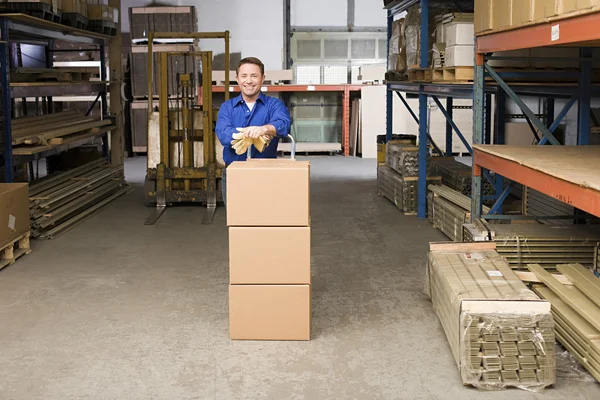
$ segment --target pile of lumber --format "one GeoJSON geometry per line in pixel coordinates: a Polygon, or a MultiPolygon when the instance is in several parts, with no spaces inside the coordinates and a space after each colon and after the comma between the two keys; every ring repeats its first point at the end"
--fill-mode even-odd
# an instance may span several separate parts
{"type": "MultiPolygon", "coordinates": [[[[468,197],[453,189],[444,185],[430,185],[428,188],[429,192],[428,197],[428,218],[435,228],[439,230],[452,240],[456,242],[461,242],[464,240],[463,229],[463,225],[470,221],[470,213],[471,201],[468,197]]],[[[483,206],[484,213],[489,212],[489,207],[483,206]]]]}
{"type": "Polygon", "coordinates": [[[600,382],[600,280],[590,271],[579,264],[560,265],[556,268],[570,281],[571,285],[566,285],[563,280],[559,280],[548,272],[540,265],[533,264],[528,267],[544,285],[533,285],[533,291],[551,303],[551,308],[555,323],[555,330],[558,340],[590,373],[596,380],[600,382]]]}
{"type": "Polygon", "coordinates": [[[494,249],[494,242],[482,243],[430,243],[425,288],[432,301],[434,310],[442,325],[461,375],[463,384],[485,389],[503,389],[509,387],[537,390],[555,383],[555,336],[550,304],[528,289],[494,249]]]}
{"type": "Polygon", "coordinates": [[[513,269],[526,268],[528,264],[538,264],[549,270],[555,269],[558,264],[578,263],[590,266],[594,265],[596,247],[600,240],[600,227],[593,225],[570,225],[516,224],[496,224],[487,226],[487,232],[483,232],[483,236],[489,237],[496,242],[497,251],[505,257],[513,269]]]}
{"type": "Polygon", "coordinates": [[[67,171],[53,174],[31,185],[29,193],[30,199],[30,205],[31,233],[34,238],[52,239],[65,232],[101,210],[118,198],[133,190],[124,180],[123,166],[110,166],[103,158],[67,171]]]}
{"type": "Polygon", "coordinates": [[[74,110],[70,110],[62,112],[14,119],[11,121],[12,127],[12,142],[13,146],[29,146],[33,145],[38,146],[55,145],[62,144],[65,139],[71,135],[79,134],[84,135],[88,134],[92,135],[100,132],[100,127],[106,127],[112,123],[109,119],[104,120],[94,117],[88,117],[74,110]]]}
{"type": "MultiPolygon", "coordinates": [[[[432,170],[432,174],[442,177],[443,184],[460,193],[466,196],[470,196],[472,189],[472,168],[469,166],[457,161],[452,157],[435,157],[431,159],[432,170]]],[[[486,178],[482,178],[482,195],[491,195],[495,194],[495,189],[486,178]]]]}
{"type": "MultiPolygon", "coordinates": [[[[386,165],[378,165],[378,194],[388,199],[407,215],[416,215],[418,207],[418,177],[405,177],[399,174],[386,165]]],[[[427,177],[427,182],[432,185],[437,185],[441,184],[441,177],[427,177]]]]}

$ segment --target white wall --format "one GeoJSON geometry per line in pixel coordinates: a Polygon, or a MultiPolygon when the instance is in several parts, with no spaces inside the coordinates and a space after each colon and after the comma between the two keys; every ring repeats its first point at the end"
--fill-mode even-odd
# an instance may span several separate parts
{"type": "Polygon", "coordinates": [[[375,0],[355,0],[355,21],[354,25],[358,27],[365,26],[377,26],[382,27],[387,26],[387,12],[383,8],[383,2],[375,0]]]}

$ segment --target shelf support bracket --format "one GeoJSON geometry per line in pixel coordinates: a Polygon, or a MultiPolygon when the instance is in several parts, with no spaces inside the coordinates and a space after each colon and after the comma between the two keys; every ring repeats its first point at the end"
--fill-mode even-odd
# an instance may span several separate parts
{"type": "Polygon", "coordinates": [[[548,129],[527,106],[522,100],[487,63],[484,63],[484,67],[487,72],[519,107],[523,112],[530,119],[533,124],[547,139],[551,144],[556,145],[561,145],[558,141],[554,136],[548,129]]]}
{"type": "MultiPolygon", "coordinates": [[[[447,120],[446,127],[446,149],[445,147],[447,157],[451,157],[453,153],[453,142],[452,127],[447,120]]],[[[446,108],[447,112],[451,119],[453,119],[453,97],[446,97],[446,108]]]]}
{"type": "Polygon", "coordinates": [[[451,126],[458,136],[469,153],[472,155],[473,151],[469,143],[467,142],[462,133],[452,119],[452,117],[443,106],[437,97],[438,96],[431,96],[436,104],[446,119],[448,124],[451,126]]]}
{"type": "MultiPolygon", "coordinates": [[[[420,126],[419,119],[415,114],[406,100],[402,95],[400,92],[396,91],[396,93],[401,100],[405,107],[418,125],[420,126]]],[[[427,128],[427,137],[429,141],[432,145],[433,146],[434,150],[438,155],[443,156],[443,154],[439,147],[433,140],[427,128]]]]}
{"type": "MultiPolygon", "coordinates": [[[[569,99],[569,100],[565,105],[556,118],[552,123],[548,129],[553,134],[560,124],[571,108],[575,103],[577,99],[575,95],[569,99]]],[[[538,144],[542,145],[546,144],[548,140],[547,137],[543,137],[538,144]]]]}
{"type": "Polygon", "coordinates": [[[510,193],[514,186],[514,182],[511,182],[503,191],[497,199],[491,208],[488,214],[494,214],[498,213],[501,214],[501,208],[504,202],[510,193]]]}

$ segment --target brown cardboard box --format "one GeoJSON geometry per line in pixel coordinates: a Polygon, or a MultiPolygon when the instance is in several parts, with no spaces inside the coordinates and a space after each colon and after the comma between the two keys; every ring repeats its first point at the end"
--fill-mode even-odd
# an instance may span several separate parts
{"type": "Polygon", "coordinates": [[[492,29],[492,15],[491,0],[475,0],[475,6],[474,25],[475,33],[480,33],[492,29]]]}
{"type": "Polygon", "coordinates": [[[565,14],[574,11],[578,9],[578,0],[557,0],[558,6],[558,14],[565,14]]]}
{"type": "Polygon", "coordinates": [[[600,6],[600,0],[577,0],[577,10],[583,10],[587,8],[600,6]]]}
{"type": "Polygon", "coordinates": [[[558,0],[530,0],[534,2],[534,7],[533,20],[536,22],[543,21],[558,14],[558,0]]]}
{"type": "Polygon", "coordinates": [[[492,29],[502,29],[512,25],[512,14],[513,0],[492,0],[492,29]]]}
{"type": "Polygon", "coordinates": [[[236,340],[310,340],[311,316],[311,285],[230,285],[229,289],[230,325],[230,338],[236,340]]]}
{"type": "Polygon", "coordinates": [[[310,264],[311,228],[307,227],[229,227],[229,236],[230,284],[311,284],[311,273],[310,264]],[[268,246],[268,251],[262,250],[268,246]]]}
{"type": "Polygon", "coordinates": [[[310,226],[310,163],[306,161],[279,160],[278,162],[234,162],[227,169],[227,222],[229,226],[310,226]]]}
{"type": "Polygon", "coordinates": [[[2,247],[29,231],[30,227],[29,208],[29,192],[27,183],[0,183],[0,246],[2,247]]]}
{"type": "Polygon", "coordinates": [[[112,20],[112,12],[109,7],[110,6],[99,4],[88,4],[87,8],[88,12],[88,16],[89,20],[112,20]],[[110,18],[108,17],[110,12],[110,18]]]}
{"type": "Polygon", "coordinates": [[[63,13],[77,13],[82,14],[81,9],[81,1],[79,0],[62,0],[62,7],[61,9],[63,13]]]}
{"type": "Polygon", "coordinates": [[[517,3],[513,1],[512,14],[512,26],[520,26],[528,23],[533,21],[533,0],[526,0],[517,3]]]}

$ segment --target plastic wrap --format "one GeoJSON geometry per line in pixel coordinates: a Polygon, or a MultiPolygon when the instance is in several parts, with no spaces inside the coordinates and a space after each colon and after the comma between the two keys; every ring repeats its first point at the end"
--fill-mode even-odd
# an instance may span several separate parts
{"type": "Polygon", "coordinates": [[[564,350],[557,345],[555,352],[556,352],[556,374],[558,378],[574,381],[588,383],[596,383],[596,381],[592,375],[579,363],[575,356],[568,351],[564,350]]]}
{"type": "MultiPolygon", "coordinates": [[[[400,19],[393,22],[392,29],[392,35],[389,42],[389,72],[395,72],[401,75],[405,73],[407,68],[406,56],[405,35],[404,31],[405,23],[405,19],[400,19]]],[[[395,78],[399,80],[401,78],[395,78]]]]}
{"type": "Polygon", "coordinates": [[[432,193],[431,208],[431,220],[434,228],[438,229],[454,242],[463,242],[463,226],[467,221],[467,212],[458,206],[432,193]]]}
{"type": "Polygon", "coordinates": [[[432,299],[434,309],[440,320],[458,366],[463,384],[487,390],[501,390],[511,386],[535,392],[555,383],[556,371],[554,323],[549,304],[526,287],[494,249],[494,242],[465,244],[459,243],[430,244],[426,291],[432,299]]]}
{"type": "Polygon", "coordinates": [[[407,15],[405,19],[405,25],[404,32],[405,38],[406,60],[407,69],[419,68],[419,60],[420,34],[420,9],[418,5],[409,7],[407,11],[407,15]]]}
{"type": "MultiPolygon", "coordinates": [[[[406,214],[413,214],[417,212],[418,206],[418,177],[403,177],[386,165],[382,165],[378,167],[378,193],[387,198],[406,214]]],[[[428,184],[440,184],[441,180],[436,177],[427,177],[428,184]]]]}
{"type": "MultiPolygon", "coordinates": [[[[391,142],[387,144],[386,151],[386,162],[388,166],[404,177],[418,177],[419,173],[419,166],[418,147],[412,144],[396,143],[391,142]]],[[[429,176],[432,169],[430,161],[431,157],[428,151],[426,158],[427,169],[427,175],[429,176]]]]}

